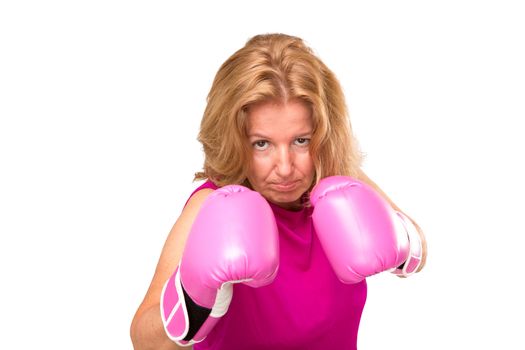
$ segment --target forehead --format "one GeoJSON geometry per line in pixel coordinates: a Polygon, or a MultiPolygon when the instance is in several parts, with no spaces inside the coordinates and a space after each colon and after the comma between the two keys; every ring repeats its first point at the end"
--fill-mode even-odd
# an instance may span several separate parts
{"type": "Polygon", "coordinates": [[[288,132],[292,133],[311,132],[312,126],[312,114],[310,106],[304,102],[297,100],[284,102],[268,101],[255,104],[248,109],[247,128],[247,132],[249,136],[253,134],[268,134],[277,132],[282,133],[288,132]]]}

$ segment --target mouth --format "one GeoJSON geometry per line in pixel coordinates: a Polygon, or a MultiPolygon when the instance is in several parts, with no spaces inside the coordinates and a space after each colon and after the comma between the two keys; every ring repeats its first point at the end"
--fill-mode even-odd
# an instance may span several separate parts
{"type": "Polygon", "coordinates": [[[299,183],[299,181],[293,181],[289,182],[285,182],[277,183],[273,183],[271,186],[278,191],[283,192],[287,192],[295,190],[297,186],[299,183]]]}

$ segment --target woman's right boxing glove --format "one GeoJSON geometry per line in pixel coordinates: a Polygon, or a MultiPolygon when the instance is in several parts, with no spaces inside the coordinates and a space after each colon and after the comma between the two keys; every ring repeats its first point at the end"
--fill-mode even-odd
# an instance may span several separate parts
{"type": "Polygon", "coordinates": [[[191,228],[179,266],[164,286],[161,296],[161,314],[167,335],[179,345],[190,345],[203,340],[222,316],[226,313],[232,297],[234,283],[243,283],[253,287],[260,287],[272,282],[277,272],[279,262],[278,231],[273,213],[268,203],[259,193],[239,185],[229,185],[214,191],[204,202],[191,228]]]}

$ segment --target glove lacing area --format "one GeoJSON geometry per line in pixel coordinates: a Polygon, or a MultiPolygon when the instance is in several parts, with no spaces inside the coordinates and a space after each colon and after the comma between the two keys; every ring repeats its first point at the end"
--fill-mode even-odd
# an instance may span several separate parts
{"type": "Polygon", "coordinates": [[[202,326],[206,320],[210,315],[212,310],[198,305],[193,301],[184,288],[184,287],[181,283],[181,288],[183,292],[186,312],[188,317],[188,329],[187,333],[183,339],[183,341],[191,341],[202,326]]]}
{"type": "Polygon", "coordinates": [[[397,216],[398,215],[407,233],[408,238],[409,242],[409,254],[407,260],[402,264],[398,267],[391,270],[392,273],[398,276],[403,277],[408,277],[413,274],[416,273],[422,261],[423,248],[421,238],[418,231],[416,227],[408,217],[401,212],[397,212],[397,216]]]}
{"type": "Polygon", "coordinates": [[[205,338],[218,321],[227,311],[231,302],[233,293],[233,284],[228,282],[223,284],[217,292],[216,298],[212,310],[198,305],[194,302],[181,285],[181,289],[183,290],[186,306],[184,311],[186,312],[189,326],[187,335],[184,337],[183,342],[188,342],[187,344],[193,344],[204,340],[205,338]]]}

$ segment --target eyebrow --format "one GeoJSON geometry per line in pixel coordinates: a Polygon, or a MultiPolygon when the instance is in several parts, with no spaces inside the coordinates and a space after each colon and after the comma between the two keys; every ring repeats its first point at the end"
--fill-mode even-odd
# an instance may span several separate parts
{"type": "MultiPolygon", "coordinates": [[[[246,135],[250,138],[256,137],[264,139],[270,139],[270,137],[258,132],[256,132],[254,133],[246,135]]],[[[300,138],[312,135],[313,131],[304,131],[306,132],[298,133],[293,137],[300,138]]]]}

